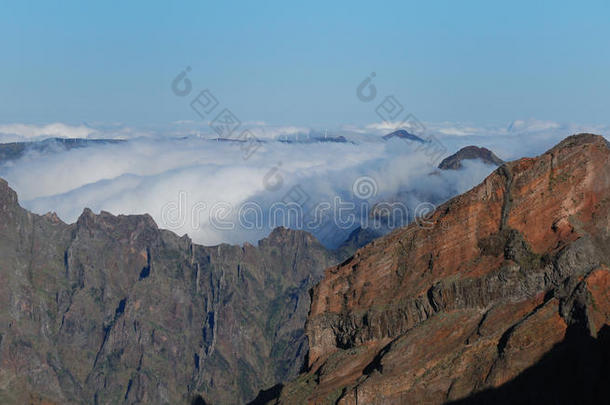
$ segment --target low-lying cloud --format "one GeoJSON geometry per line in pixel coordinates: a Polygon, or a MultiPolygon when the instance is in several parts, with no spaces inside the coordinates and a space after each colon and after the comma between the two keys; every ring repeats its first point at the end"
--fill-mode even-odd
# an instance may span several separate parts
{"type": "MultiPolygon", "coordinates": [[[[486,146],[505,160],[540,154],[569,134],[585,129],[601,132],[603,127],[585,128],[523,121],[504,128],[478,127],[466,124],[426,124],[428,131],[444,147],[444,152],[433,157],[423,151],[420,144],[397,139],[383,141],[380,136],[387,132],[384,126],[371,125],[357,130],[340,129],[329,131],[328,136],[344,135],[350,142],[279,142],[282,136],[307,133],[310,129],[298,127],[271,127],[261,123],[252,124],[262,141],[254,153],[245,160],[242,143],[213,141],[211,133],[199,133],[199,129],[182,122],[170,136],[127,136],[128,142],[59,151],[32,151],[16,161],[0,164],[0,173],[18,193],[23,206],[37,213],[55,212],[66,222],[74,222],[86,207],[118,214],[150,214],[160,226],[191,237],[196,242],[206,244],[254,242],[268,234],[273,225],[282,225],[271,220],[269,213],[277,202],[285,202],[296,194],[307,200],[307,208],[326,202],[351,203],[355,222],[332,236],[313,230],[326,245],[335,246],[367,215],[360,208],[369,208],[381,201],[401,201],[412,214],[421,202],[439,203],[474,186],[484,179],[494,168],[476,161],[467,162],[459,171],[440,171],[435,168],[441,159],[468,145],[486,146]],[[240,223],[240,208],[255,203],[266,216],[261,226],[247,227],[240,223]],[[374,194],[363,196],[354,192],[354,183],[363,177],[374,180],[374,194]],[[236,226],[225,227],[228,222],[236,226]]],[[[14,126],[0,126],[0,132],[20,130],[23,137],[32,138],[47,132],[64,137],[79,134],[85,137],[105,131],[76,127],[65,133],[54,123],[51,128],[37,130],[14,126]]]]}

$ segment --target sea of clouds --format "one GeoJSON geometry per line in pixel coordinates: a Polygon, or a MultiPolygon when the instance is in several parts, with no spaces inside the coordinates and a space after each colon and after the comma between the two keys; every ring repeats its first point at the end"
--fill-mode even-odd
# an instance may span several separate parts
{"type": "Polygon", "coordinates": [[[418,143],[395,139],[384,141],[381,137],[393,129],[392,123],[372,124],[360,127],[350,126],[325,130],[293,126],[272,126],[260,122],[248,124],[249,129],[261,142],[246,152],[244,143],[216,141],[213,131],[195,122],[179,122],[165,128],[139,129],[119,125],[80,125],[52,124],[40,126],[20,124],[0,125],[0,142],[35,141],[51,137],[125,139],[125,142],[65,150],[55,148],[39,151],[32,150],[19,159],[0,164],[0,175],[17,191],[22,205],[36,213],[56,212],[65,222],[75,222],[86,206],[96,212],[103,210],[116,214],[150,214],[161,228],[188,235],[197,243],[206,244],[256,242],[277,225],[308,229],[328,246],[337,246],[356,227],[368,218],[370,208],[382,201],[400,202],[408,212],[406,220],[412,220],[418,207],[426,203],[437,205],[479,183],[496,168],[477,161],[468,161],[459,171],[440,171],[435,168],[441,160],[466,145],[485,146],[505,160],[540,154],[570,134],[581,132],[607,133],[607,127],[569,125],[543,121],[526,120],[499,127],[449,123],[426,123],[424,138],[431,137],[441,148],[431,155],[418,143]],[[333,232],[305,225],[308,218],[278,217],[273,209],[286,202],[302,207],[301,215],[310,216],[316,223],[316,207],[327,205],[336,217],[338,205],[345,208],[333,232]],[[349,142],[311,142],[311,138],[344,136],[349,142]]]}

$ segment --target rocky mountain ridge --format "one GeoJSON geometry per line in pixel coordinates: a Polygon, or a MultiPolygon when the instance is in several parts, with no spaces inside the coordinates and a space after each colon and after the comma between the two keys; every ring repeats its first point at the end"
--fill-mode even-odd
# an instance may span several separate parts
{"type": "Polygon", "coordinates": [[[339,261],[337,254],[326,249],[309,233],[278,228],[257,244],[205,246],[194,245],[187,236],[179,237],[171,232],[159,229],[149,215],[115,216],[104,211],[97,215],[86,209],[75,224],[65,224],[53,214],[41,216],[30,213],[19,206],[16,193],[0,179],[0,403],[57,404],[124,404],[243,403],[253,398],[260,389],[297,374],[308,349],[303,328],[309,306],[308,290],[322,275],[323,269],[339,261]]]}
{"type": "Polygon", "coordinates": [[[52,214],[38,216],[20,208],[16,193],[0,178],[0,402],[42,404],[245,403],[263,387],[254,403],[386,403],[591,403],[606,398],[610,365],[608,324],[610,320],[610,155],[607,141],[595,135],[583,134],[569,138],[539,157],[504,164],[477,187],[437,208],[428,227],[410,226],[373,241],[336,266],[367,238],[354,235],[340,251],[328,251],[306,232],[278,228],[256,245],[204,247],[157,227],[150,215],[118,216],[85,210],[76,223],[67,225],[52,214]]]}
{"type": "Polygon", "coordinates": [[[438,166],[439,169],[446,170],[457,170],[461,168],[463,160],[479,160],[487,164],[497,166],[503,165],[504,161],[498,157],[490,150],[486,148],[471,145],[462,148],[454,154],[442,160],[438,166]]]}
{"type": "Polygon", "coordinates": [[[403,129],[399,129],[397,130],[387,134],[382,137],[384,140],[388,140],[393,138],[397,138],[402,139],[409,141],[413,141],[421,143],[425,143],[426,141],[420,137],[409,132],[403,129]]]}
{"type": "Polygon", "coordinates": [[[610,381],[610,345],[608,327],[610,318],[610,150],[606,139],[588,133],[570,137],[538,158],[528,158],[504,164],[476,187],[440,206],[434,213],[431,227],[418,227],[415,223],[381,238],[358,250],[352,258],[327,270],[321,282],[314,287],[306,329],[310,347],[306,371],[295,380],[260,393],[256,403],[363,404],[443,403],[454,401],[461,403],[603,403],[607,398],[610,381]]]}

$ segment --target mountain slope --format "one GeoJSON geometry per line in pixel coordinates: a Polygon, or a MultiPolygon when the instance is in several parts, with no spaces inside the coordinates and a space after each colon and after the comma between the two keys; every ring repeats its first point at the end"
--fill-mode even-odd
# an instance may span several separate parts
{"type": "Polygon", "coordinates": [[[337,258],[308,233],[278,228],[257,245],[204,247],[193,244],[190,239],[159,229],[148,215],[116,216],[103,212],[98,216],[86,209],[75,224],[67,225],[51,214],[40,217],[19,207],[16,194],[0,178],[0,403],[71,404],[171,404],[188,403],[199,396],[208,403],[242,403],[254,397],[259,389],[297,375],[307,347],[303,328],[309,306],[308,290],[328,266],[337,262],[337,258]]]}
{"type": "Polygon", "coordinates": [[[468,403],[486,403],[491,398],[515,399],[521,403],[594,403],[607,398],[610,381],[608,350],[608,325],[610,318],[610,152],[607,141],[596,135],[584,134],[569,137],[540,157],[504,164],[477,187],[437,208],[430,227],[422,228],[412,225],[394,232],[360,249],[351,259],[327,270],[323,279],[313,290],[311,309],[306,328],[310,346],[308,371],[292,382],[259,396],[260,402],[298,403],[381,404],[418,403],[438,404],[460,399],[468,403]],[[580,357],[599,359],[591,363],[560,363],[562,367],[587,373],[567,380],[556,360],[563,353],[568,360],[580,357]],[[537,390],[519,391],[519,387],[530,387],[542,377],[546,384],[537,390]],[[588,342],[586,346],[573,342],[588,342]]]}

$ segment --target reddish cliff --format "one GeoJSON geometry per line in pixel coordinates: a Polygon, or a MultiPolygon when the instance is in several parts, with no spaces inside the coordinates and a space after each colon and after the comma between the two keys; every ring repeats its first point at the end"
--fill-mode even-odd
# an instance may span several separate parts
{"type": "MultiPolygon", "coordinates": [[[[609,293],[610,225],[610,151],[604,138],[587,133],[570,137],[539,157],[524,159],[503,165],[478,186],[437,208],[429,227],[408,226],[361,248],[352,259],[327,270],[324,279],[314,289],[307,329],[310,348],[307,373],[282,388],[279,396],[282,403],[298,402],[356,404],[442,403],[484,393],[493,396],[492,390],[534,378],[539,363],[552,364],[547,358],[553,351],[570,352],[562,349],[571,336],[589,339],[588,347],[601,347],[602,334],[606,336],[610,313],[609,293]]],[[[607,363],[603,363],[587,395],[595,395],[603,379],[608,383],[607,363]]]]}

